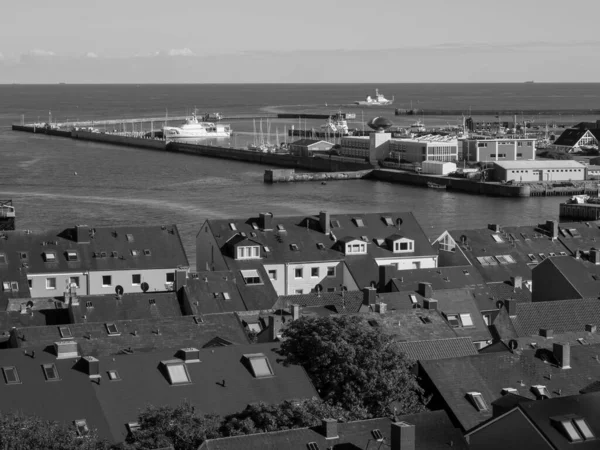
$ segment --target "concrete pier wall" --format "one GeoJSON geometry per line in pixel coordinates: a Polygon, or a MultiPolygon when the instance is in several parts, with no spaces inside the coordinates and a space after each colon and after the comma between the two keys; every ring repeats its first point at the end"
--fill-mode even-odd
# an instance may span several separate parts
{"type": "Polygon", "coordinates": [[[370,174],[371,170],[340,172],[303,173],[296,173],[294,169],[269,169],[265,171],[264,178],[264,182],[268,183],[289,182],[316,181],[324,182],[328,181],[347,180],[360,179],[364,178],[370,174]]]}
{"type": "Polygon", "coordinates": [[[70,132],[70,136],[75,139],[87,140],[88,141],[99,142],[117,145],[159,150],[165,150],[166,146],[166,142],[163,140],[140,138],[112,134],[100,133],[93,133],[88,131],[78,130],[70,132]]]}

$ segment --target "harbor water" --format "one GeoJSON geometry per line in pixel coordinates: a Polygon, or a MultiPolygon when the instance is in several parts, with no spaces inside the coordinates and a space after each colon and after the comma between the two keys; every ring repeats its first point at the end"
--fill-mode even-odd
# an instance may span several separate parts
{"type": "MultiPolygon", "coordinates": [[[[491,223],[511,225],[536,223],[558,217],[560,197],[532,198],[495,198],[367,180],[355,180],[331,183],[287,183],[270,185],[263,183],[264,166],[227,160],[122,147],[11,131],[9,125],[25,115],[26,121],[48,121],[49,114],[61,121],[72,120],[147,117],[159,115],[167,110],[174,116],[196,107],[203,112],[240,113],[267,112],[291,105],[313,105],[323,110],[325,103],[333,105],[360,99],[376,86],[364,85],[118,85],[111,86],[58,85],[48,86],[0,85],[0,199],[12,199],[17,211],[17,229],[37,229],[85,224],[93,225],[154,224],[178,223],[189,261],[195,265],[194,237],[205,219],[221,217],[242,217],[268,210],[278,215],[316,214],[322,209],[333,213],[391,211],[412,211],[430,237],[438,236],[444,229],[481,227],[491,223]]],[[[393,109],[412,99],[438,108],[479,107],[547,108],[553,105],[557,108],[598,107],[597,85],[561,84],[508,85],[377,85],[380,91],[391,97],[407,99],[389,107],[363,110],[366,119],[380,114],[394,120],[393,109]],[[474,95],[471,91],[485,89],[486,95],[474,95]]],[[[231,128],[252,132],[253,123],[245,122],[231,128]]],[[[580,120],[596,120],[587,116],[580,120]]]]}

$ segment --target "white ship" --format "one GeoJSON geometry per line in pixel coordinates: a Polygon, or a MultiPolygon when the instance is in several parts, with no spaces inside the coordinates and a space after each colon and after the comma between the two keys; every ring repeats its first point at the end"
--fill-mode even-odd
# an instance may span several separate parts
{"type": "Polygon", "coordinates": [[[416,122],[410,125],[410,131],[414,133],[423,132],[427,131],[426,130],[425,125],[419,120],[416,121],[416,122]]]}
{"type": "Polygon", "coordinates": [[[349,134],[349,130],[347,122],[344,117],[342,113],[337,113],[336,115],[330,116],[325,124],[321,126],[321,130],[331,133],[339,133],[345,135],[349,134]]]}
{"type": "Polygon", "coordinates": [[[191,118],[186,119],[185,123],[178,127],[171,127],[167,126],[163,127],[163,134],[166,139],[195,139],[215,137],[231,137],[231,132],[230,125],[221,124],[217,124],[210,122],[199,121],[195,113],[194,112],[191,118]]]}
{"type": "Polygon", "coordinates": [[[383,106],[390,105],[394,102],[394,97],[390,100],[385,98],[381,93],[380,95],[377,88],[375,91],[375,98],[370,97],[372,96],[367,96],[365,101],[359,101],[353,102],[357,105],[366,106],[383,106]]]}

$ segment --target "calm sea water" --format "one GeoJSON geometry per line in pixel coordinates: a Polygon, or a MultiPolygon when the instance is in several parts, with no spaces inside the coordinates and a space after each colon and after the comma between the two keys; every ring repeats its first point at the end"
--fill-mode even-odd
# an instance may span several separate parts
{"type": "MultiPolygon", "coordinates": [[[[395,96],[397,102],[391,107],[352,111],[364,114],[365,120],[376,115],[385,115],[400,124],[408,118],[393,118],[393,108],[412,104],[420,108],[600,108],[600,84],[500,84],[478,85],[447,84],[399,85],[341,85],[47,85],[0,85],[0,199],[12,199],[18,211],[17,226],[21,229],[36,229],[86,224],[102,225],[178,223],[191,264],[195,263],[194,236],[205,218],[243,217],[263,211],[271,211],[276,215],[315,214],[324,209],[333,213],[412,210],[429,236],[438,236],[444,229],[480,227],[492,222],[503,224],[530,224],[557,217],[560,198],[503,199],[485,197],[370,181],[355,181],[269,185],[262,183],[264,166],[209,158],[118,147],[9,131],[9,125],[25,116],[25,121],[47,121],[49,112],[60,121],[72,120],[145,117],[182,115],[194,108],[207,112],[248,113],[284,110],[291,105],[308,110],[331,110],[364,97],[377,87],[387,97],[395,96]]],[[[254,125],[249,121],[232,124],[234,130],[249,131],[254,125]]],[[[560,118],[564,121],[592,120],[588,117],[560,118]]],[[[439,118],[442,124],[452,119],[439,118]]],[[[282,129],[286,122],[276,122],[282,129]]]]}

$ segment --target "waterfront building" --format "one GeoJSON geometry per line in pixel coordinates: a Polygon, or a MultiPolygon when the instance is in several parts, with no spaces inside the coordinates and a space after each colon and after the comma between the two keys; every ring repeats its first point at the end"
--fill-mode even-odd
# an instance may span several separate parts
{"type": "Polygon", "coordinates": [[[578,124],[571,128],[565,129],[561,135],[548,147],[553,150],[569,153],[582,151],[587,147],[595,146],[597,147],[600,141],[600,119],[599,121],[590,123],[583,122],[578,124]]]}
{"type": "Polygon", "coordinates": [[[392,265],[397,269],[431,268],[437,266],[437,254],[412,213],[333,214],[322,212],[317,216],[274,217],[272,213],[264,213],[245,219],[207,220],[202,226],[196,237],[197,267],[201,270],[229,270],[235,273],[238,287],[248,310],[270,309],[280,295],[306,294],[312,291],[329,292],[358,290],[377,282],[379,275],[379,266],[392,265]]]}
{"type": "Polygon", "coordinates": [[[311,450],[339,448],[352,449],[424,450],[441,449],[450,447],[456,450],[465,450],[469,448],[462,434],[452,423],[444,411],[436,411],[402,416],[357,421],[339,424],[337,420],[324,418],[321,425],[308,428],[298,428],[266,433],[260,433],[213,439],[206,439],[198,450],[262,450],[266,449],[311,450]]]}
{"type": "Polygon", "coordinates": [[[319,153],[325,153],[329,152],[332,148],[334,144],[323,140],[309,139],[301,139],[289,144],[289,150],[292,155],[296,156],[309,157],[319,153]]]}
{"type": "Polygon", "coordinates": [[[535,160],[536,152],[535,144],[537,139],[509,138],[500,138],[496,139],[486,138],[462,139],[462,155],[464,160],[471,161],[485,162],[494,161],[510,161],[535,160]]]}
{"type": "Polygon", "coordinates": [[[584,181],[586,174],[584,165],[576,161],[570,160],[540,160],[536,161],[495,161],[493,171],[493,180],[503,182],[511,181],[520,182],[529,182],[548,181],[552,182],[561,181],[584,181]]]}
{"type": "Polygon", "coordinates": [[[393,134],[384,132],[373,132],[366,136],[345,136],[341,138],[341,142],[340,155],[364,159],[370,163],[374,164],[387,158],[390,151],[389,145],[393,134]]]}
{"type": "Polygon", "coordinates": [[[19,280],[14,279],[16,272],[25,273],[31,297],[36,298],[62,295],[66,288],[75,285],[75,295],[98,295],[119,293],[168,291],[173,289],[177,272],[181,278],[185,277],[189,264],[176,225],[154,226],[91,227],[82,225],[71,228],[39,232],[26,231],[3,231],[5,238],[0,240],[0,276],[13,277],[1,280],[4,288],[6,282],[10,282],[10,290],[22,290],[19,280]]]}
{"type": "Polygon", "coordinates": [[[458,142],[455,136],[431,135],[427,135],[408,139],[392,139],[389,143],[389,157],[399,162],[404,161],[413,162],[434,161],[441,161],[448,162],[457,161],[459,157],[458,152],[458,142]]]}

